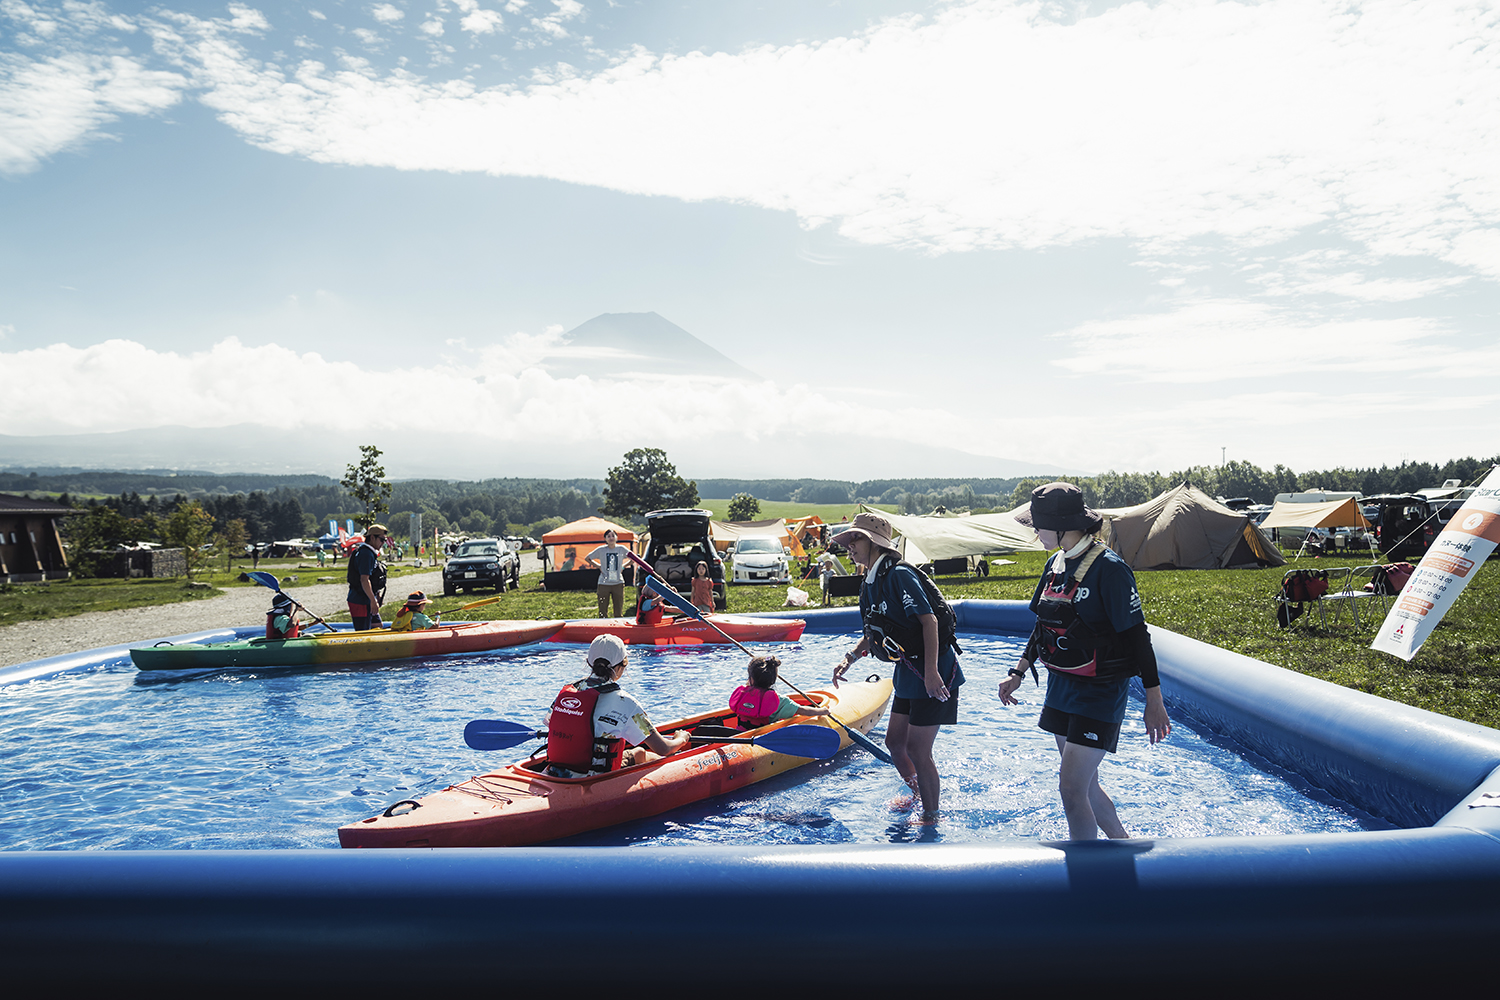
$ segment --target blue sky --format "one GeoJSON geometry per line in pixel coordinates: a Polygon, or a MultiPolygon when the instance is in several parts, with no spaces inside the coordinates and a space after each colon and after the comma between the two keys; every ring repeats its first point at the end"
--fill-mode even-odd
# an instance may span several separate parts
{"type": "MultiPolygon", "coordinates": [[[[1500,12],[1467,3],[757,3],[429,2],[139,5],[0,1],[0,434],[20,436],[250,423],[359,440],[466,430],[523,475],[541,447],[577,456],[577,474],[596,474],[629,446],[663,445],[691,475],[922,475],[957,471],[924,467],[922,444],[1082,470],[1178,468],[1228,457],[1305,468],[1495,453],[1500,365],[1500,12]],[[536,362],[560,333],[601,312],[655,311],[767,378],[760,384],[681,379],[610,382],[555,378],[536,362]],[[174,392],[129,392],[154,376],[174,392]],[[816,432],[841,432],[839,448],[821,449],[816,432]]],[[[449,475],[474,472],[456,453],[449,475]]],[[[396,449],[388,468],[417,465],[396,449]]]]}

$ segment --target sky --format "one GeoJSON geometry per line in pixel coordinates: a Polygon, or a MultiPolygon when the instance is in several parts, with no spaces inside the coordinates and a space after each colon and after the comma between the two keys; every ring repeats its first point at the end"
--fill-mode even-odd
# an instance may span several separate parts
{"type": "Polygon", "coordinates": [[[955,453],[992,475],[998,460],[1083,471],[1170,470],[1228,459],[1305,469],[1490,455],[1500,451],[1500,8],[1484,3],[1177,0],[1159,3],[477,0],[245,4],[0,1],[0,436],[25,437],[173,428],[265,428],[266,449],[284,456],[288,436],[350,443],[393,441],[386,469],[451,475],[551,473],[598,476],[629,447],[663,446],[687,475],[875,477],[956,474],[955,453]],[[764,378],[561,378],[538,363],[566,331],[603,312],[656,312],[764,378]]]}

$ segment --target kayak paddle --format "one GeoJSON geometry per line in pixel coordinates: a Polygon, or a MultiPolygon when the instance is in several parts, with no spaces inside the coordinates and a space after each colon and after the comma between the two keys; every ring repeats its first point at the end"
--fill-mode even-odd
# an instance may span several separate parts
{"type": "MultiPolygon", "coordinates": [[[[748,655],[755,656],[752,652],[713,622],[709,621],[701,611],[682,597],[644,560],[627,550],[626,555],[629,560],[646,571],[652,577],[661,581],[666,588],[664,593],[653,586],[652,591],[683,612],[713,628],[748,655]]],[[[827,716],[848,734],[853,742],[886,764],[895,764],[887,751],[877,745],[862,733],[849,727],[831,713],[827,716]]],[[[814,700],[784,676],[779,676],[780,680],[810,701],[814,700]]]]}
{"type": "MultiPolygon", "coordinates": [[[[840,741],[837,733],[826,727],[811,725],[793,725],[779,728],[755,737],[713,735],[693,736],[694,743],[735,743],[756,745],[778,753],[816,759],[830,758],[839,749],[840,741]]],[[[546,732],[503,720],[481,720],[468,722],[464,732],[465,743],[472,749],[481,750],[503,749],[546,736],[546,732]]]]}
{"type": "MultiPolygon", "coordinates": [[[[284,594],[276,577],[271,573],[264,571],[251,571],[246,575],[252,580],[260,585],[284,594]]],[[[329,623],[292,598],[287,594],[287,598],[298,608],[305,612],[317,622],[330,631],[334,631],[329,623]]]]}

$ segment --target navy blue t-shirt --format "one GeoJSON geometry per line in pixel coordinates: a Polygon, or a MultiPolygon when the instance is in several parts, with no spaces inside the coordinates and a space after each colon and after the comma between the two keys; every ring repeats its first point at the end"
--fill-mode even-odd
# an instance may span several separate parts
{"type": "MultiPolygon", "coordinates": [[[[1086,573],[1076,594],[1074,607],[1080,618],[1098,633],[1123,632],[1145,621],[1133,571],[1114,551],[1105,548],[1086,573]]],[[[1129,678],[1101,679],[1049,672],[1046,707],[1107,722],[1119,723],[1123,719],[1128,699],[1129,678]]],[[[1066,571],[1070,576],[1088,552],[1065,562],[1066,571]]],[[[1032,605],[1036,606],[1046,578],[1045,572],[1035,590],[1032,605]]],[[[1048,572],[1055,568],[1058,558],[1055,554],[1048,564],[1048,572]]]]}
{"type": "MultiPolygon", "coordinates": [[[[934,612],[913,569],[899,565],[878,576],[874,584],[867,583],[861,588],[860,607],[862,619],[874,612],[898,621],[909,621],[917,627],[916,617],[934,612]]],[[[894,696],[907,699],[929,698],[922,673],[924,662],[913,662],[914,670],[899,664],[893,664],[894,696]]],[[[941,652],[938,663],[939,674],[951,692],[956,691],[965,680],[956,655],[950,646],[941,652]]],[[[886,554],[885,559],[895,558],[886,554]]]]}
{"type": "Polygon", "coordinates": [[[349,576],[351,580],[347,603],[368,604],[369,599],[358,582],[361,576],[373,576],[378,562],[378,554],[374,548],[366,543],[361,543],[350,556],[349,576]]]}

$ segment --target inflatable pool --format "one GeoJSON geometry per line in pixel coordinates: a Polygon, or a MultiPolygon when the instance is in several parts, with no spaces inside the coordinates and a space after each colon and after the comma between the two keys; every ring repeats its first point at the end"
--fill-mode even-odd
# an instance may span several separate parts
{"type": "MultiPolygon", "coordinates": [[[[1157,629],[1154,634],[1169,710],[1402,829],[1337,834],[989,845],[713,846],[414,851],[0,851],[0,957],[16,985],[252,985],[294,982],[311,987],[522,984],[541,987],[608,977],[644,988],[724,981],[732,941],[751,943],[800,986],[1035,985],[1131,988],[1380,990],[1482,983],[1500,922],[1500,733],[1321,682],[1157,629]]],[[[1030,630],[1025,606],[1014,602],[957,602],[961,631],[1014,633],[1030,630]]],[[[850,633],[858,626],[852,610],[798,612],[810,633],[850,633]]],[[[0,670],[0,683],[99,663],[82,655],[0,670]]]]}

